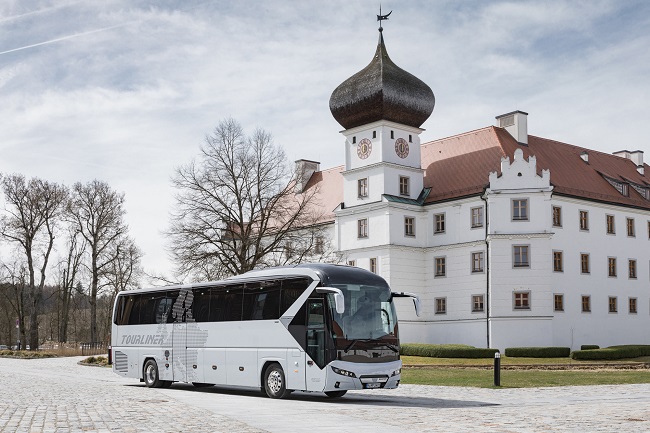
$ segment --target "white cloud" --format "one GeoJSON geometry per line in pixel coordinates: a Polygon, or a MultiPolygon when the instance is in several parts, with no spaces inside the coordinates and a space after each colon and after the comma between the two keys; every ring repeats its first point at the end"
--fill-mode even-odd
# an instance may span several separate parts
{"type": "MultiPolygon", "coordinates": [[[[325,167],[342,164],[342,139],[327,106],[332,89],[371,61],[377,39],[374,2],[337,0],[330,2],[131,1],[115,0],[104,2],[4,1],[0,9],[0,52],[62,38],[66,39],[0,55],[0,172],[17,172],[70,183],[99,177],[127,195],[128,220],[134,236],[145,252],[145,267],[162,272],[168,268],[161,233],[167,226],[172,194],[169,179],[175,167],[194,158],[203,139],[222,118],[233,116],[250,130],[259,126],[271,131],[291,159],[316,159],[325,167]]],[[[537,1],[449,1],[384,3],[383,11],[395,10],[384,26],[388,51],[395,62],[430,85],[438,98],[433,116],[423,125],[425,141],[490,125],[496,115],[518,108],[530,112],[530,133],[606,151],[643,146],[644,120],[650,117],[648,104],[650,60],[645,54],[650,43],[648,32],[650,5],[642,1],[537,1]]]]}

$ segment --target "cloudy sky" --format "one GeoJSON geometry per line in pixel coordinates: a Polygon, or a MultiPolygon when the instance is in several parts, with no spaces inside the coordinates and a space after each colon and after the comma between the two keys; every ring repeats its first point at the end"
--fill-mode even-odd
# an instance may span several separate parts
{"type": "MultiPolygon", "coordinates": [[[[194,159],[205,136],[224,118],[235,117],[250,131],[259,126],[270,131],[292,160],[303,158],[320,161],[325,169],[343,163],[343,139],[327,105],[332,91],[343,80],[367,65],[376,49],[378,1],[331,0],[327,1],[117,0],[1,0],[0,5],[0,172],[36,176],[67,184],[99,178],[126,194],[127,220],[134,238],[145,254],[144,265],[147,272],[170,273],[163,235],[174,196],[169,179],[176,167],[194,159]]],[[[644,0],[524,1],[445,0],[405,1],[383,0],[383,12],[394,10],[383,29],[388,52],[395,63],[425,81],[436,94],[436,107],[422,134],[423,142],[494,124],[494,116],[518,109],[529,113],[529,133],[606,152],[641,149],[650,160],[650,141],[647,134],[650,115],[650,2],[644,0]]]]}

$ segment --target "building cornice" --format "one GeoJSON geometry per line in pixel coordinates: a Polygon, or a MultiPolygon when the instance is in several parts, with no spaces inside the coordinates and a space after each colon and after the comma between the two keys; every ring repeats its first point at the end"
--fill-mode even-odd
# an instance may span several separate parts
{"type": "Polygon", "coordinates": [[[542,233],[492,233],[487,235],[487,241],[504,239],[508,240],[519,239],[541,239],[545,238],[549,239],[555,234],[552,232],[546,232],[542,233]]]}

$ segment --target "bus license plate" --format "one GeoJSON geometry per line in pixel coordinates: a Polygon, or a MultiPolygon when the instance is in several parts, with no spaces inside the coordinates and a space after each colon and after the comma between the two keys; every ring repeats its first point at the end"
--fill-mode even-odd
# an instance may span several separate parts
{"type": "Polygon", "coordinates": [[[366,389],[372,389],[379,388],[381,387],[381,383],[366,383],[364,385],[366,389]]]}

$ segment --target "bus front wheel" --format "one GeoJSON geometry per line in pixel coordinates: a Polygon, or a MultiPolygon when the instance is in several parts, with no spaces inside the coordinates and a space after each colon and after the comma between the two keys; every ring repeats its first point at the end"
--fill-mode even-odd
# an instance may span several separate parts
{"type": "Polygon", "coordinates": [[[337,398],[341,397],[346,394],[347,390],[341,390],[339,391],[326,391],[325,393],[328,397],[333,398],[337,398]]]}
{"type": "Polygon", "coordinates": [[[152,388],[157,388],[162,387],[166,384],[162,381],[159,378],[157,363],[152,359],[148,359],[145,364],[143,370],[144,381],[146,386],[152,388]]]}
{"type": "Polygon", "coordinates": [[[290,391],[286,389],[286,385],[285,376],[280,365],[276,364],[272,364],[267,367],[264,376],[264,389],[268,397],[281,399],[289,395],[290,391]]]}

